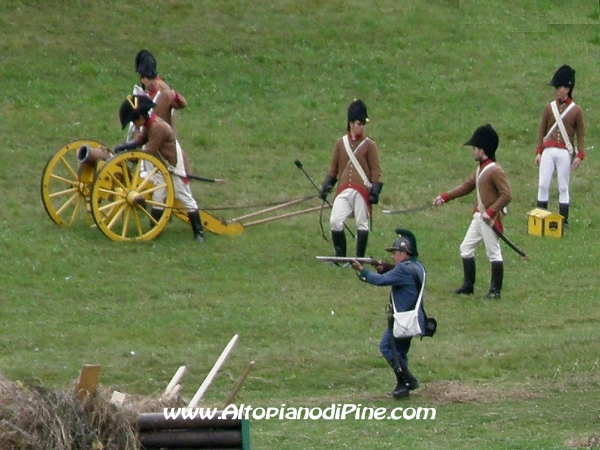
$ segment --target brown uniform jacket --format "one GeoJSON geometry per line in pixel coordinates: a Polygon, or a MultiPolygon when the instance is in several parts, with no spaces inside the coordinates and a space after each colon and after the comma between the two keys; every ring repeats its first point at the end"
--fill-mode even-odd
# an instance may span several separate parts
{"type": "MultiPolygon", "coordinates": [[[[334,147],[332,160],[328,175],[333,177],[339,180],[338,188],[338,192],[352,185],[362,187],[368,194],[369,190],[365,185],[360,175],[351,162],[349,157],[344,147],[343,138],[339,138],[336,142],[334,147]]],[[[381,171],[377,146],[373,140],[367,137],[357,140],[353,140],[349,134],[349,144],[353,152],[365,139],[366,141],[355,154],[356,158],[362,167],[367,177],[371,183],[381,182],[381,171]]]]}
{"type": "MultiPolygon", "coordinates": [[[[544,148],[550,147],[567,148],[557,125],[545,141],[544,138],[547,133],[555,122],[555,118],[551,108],[551,104],[547,103],[544,107],[538,132],[536,153],[541,154],[544,148]]],[[[577,156],[583,160],[584,156],[584,141],[585,129],[583,111],[579,105],[575,105],[567,114],[563,119],[564,124],[570,141],[577,150],[577,156]],[[574,140],[575,135],[576,136],[576,144],[574,140]]],[[[562,113],[568,106],[572,100],[568,99],[565,103],[558,105],[559,113],[562,113]]]]}
{"type": "Polygon", "coordinates": [[[173,166],[177,166],[177,161],[176,140],[174,131],[164,120],[154,114],[152,114],[148,120],[144,123],[141,133],[134,140],[141,146],[145,144],[144,151],[162,160],[166,161],[173,166]]]}
{"type": "Polygon", "coordinates": [[[165,121],[175,130],[175,121],[172,113],[172,109],[182,109],[186,107],[188,103],[183,96],[172,89],[161,79],[157,77],[156,81],[156,85],[148,94],[154,101],[157,105],[153,108],[153,112],[159,117],[165,121]]]}
{"type": "MultiPolygon", "coordinates": [[[[448,192],[441,195],[445,202],[464,196],[475,190],[478,184],[482,203],[489,216],[496,219],[501,220],[503,214],[502,209],[509,204],[512,199],[512,191],[505,172],[496,162],[496,165],[482,172],[478,181],[476,179],[477,171],[473,172],[470,178],[463,183],[448,192]]],[[[479,210],[477,196],[475,196],[473,211],[485,212],[479,210]]],[[[487,165],[493,163],[489,159],[480,164],[480,172],[487,165]]]]}

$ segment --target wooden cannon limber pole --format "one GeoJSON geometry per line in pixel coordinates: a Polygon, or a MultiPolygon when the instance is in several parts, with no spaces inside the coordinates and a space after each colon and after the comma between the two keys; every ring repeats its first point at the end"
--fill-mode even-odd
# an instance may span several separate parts
{"type": "MultiPolygon", "coordinates": [[[[305,198],[296,199],[271,207],[235,218],[226,221],[227,224],[238,223],[245,219],[257,216],[266,213],[278,210],[290,206],[312,199],[315,196],[303,197],[305,198]]],[[[258,220],[251,222],[241,224],[245,227],[251,226],[298,215],[330,207],[327,205],[322,205],[305,209],[258,220]]]]}

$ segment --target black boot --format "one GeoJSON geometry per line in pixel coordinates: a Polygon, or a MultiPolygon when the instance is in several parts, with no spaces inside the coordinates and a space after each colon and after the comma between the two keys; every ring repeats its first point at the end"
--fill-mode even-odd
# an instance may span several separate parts
{"type": "Polygon", "coordinates": [[[484,298],[487,299],[499,299],[500,297],[503,281],[503,276],[504,272],[503,265],[503,261],[492,261],[491,264],[491,276],[490,289],[488,293],[484,298]]]}
{"type": "Polygon", "coordinates": [[[464,276],[464,280],[462,285],[458,288],[451,291],[456,294],[465,295],[472,295],[474,291],[474,286],[475,282],[476,272],[475,257],[469,258],[462,258],[464,276]]]}
{"type": "Polygon", "coordinates": [[[202,244],[204,241],[204,237],[203,228],[199,211],[197,209],[196,211],[188,212],[188,216],[193,231],[194,239],[202,244]]]}
{"type": "Polygon", "coordinates": [[[537,203],[537,207],[540,208],[542,208],[547,210],[548,208],[548,201],[539,201],[538,199],[537,203]]]}
{"type": "Polygon", "coordinates": [[[567,203],[559,203],[559,213],[564,219],[564,225],[568,225],[569,209],[569,204],[567,203]]]}
{"type": "Polygon", "coordinates": [[[153,220],[150,223],[153,228],[157,224],[153,223],[156,222],[160,221],[164,211],[163,209],[155,208],[151,208],[150,214],[153,220]]]}
{"type": "Polygon", "coordinates": [[[335,256],[342,257],[346,257],[346,237],[344,231],[333,231],[332,229],[331,234],[335,252],[335,256]]]}
{"type": "Polygon", "coordinates": [[[396,399],[397,399],[409,396],[409,391],[408,384],[401,369],[397,367],[393,362],[389,362],[389,363],[396,378],[396,385],[393,390],[388,393],[387,395],[396,399]]]}
{"type": "Polygon", "coordinates": [[[417,379],[407,370],[409,369],[405,369],[403,373],[403,376],[406,382],[406,385],[409,391],[415,390],[419,387],[419,383],[417,379]]]}
{"type": "Polygon", "coordinates": [[[356,241],[356,257],[364,257],[366,252],[369,234],[369,230],[357,230],[356,241]]]}

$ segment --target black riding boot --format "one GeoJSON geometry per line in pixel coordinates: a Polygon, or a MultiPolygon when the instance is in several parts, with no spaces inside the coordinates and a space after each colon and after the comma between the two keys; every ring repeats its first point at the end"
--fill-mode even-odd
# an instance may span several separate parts
{"type": "Polygon", "coordinates": [[[488,293],[484,298],[487,299],[499,299],[500,297],[503,281],[503,276],[504,272],[503,265],[503,261],[492,261],[491,264],[491,276],[490,289],[488,293]]]}
{"type": "Polygon", "coordinates": [[[567,203],[559,203],[559,213],[564,219],[564,225],[567,225],[568,223],[569,211],[569,204],[567,203]]]}
{"type": "Polygon", "coordinates": [[[188,212],[188,216],[193,231],[194,239],[202,244],[204,241],[204,237],[203,228],[199,211],[197,209],[196,211],[188,212]]]}
{"type": "MultiPolygon", "coordinates": [[[[153,220],[157,222],[160,221],[164,211],[163,209],[155,208],[151,208],[150,213],[151,216],[153,220]]],[[[155,225],[155,223],[151,221],[151,226],[154,227],[155,225]]]]}
{"type": "Polygon", "coordinates": [[[538,199],[537,203],[537,207],[539,208],[548,209],[548,201],[539,201],[538,199]]]}
{"type": "Polygon", "coordinates": [[[388,362],[396,378],[396,384],[393,390],[388,393],[388,396],[392,397],[397,399],[409,396],[409,391],[408,384],[401,369],[397,367],[393,362],[388,362]]]}
{"type": "Polygon", "coordinates": [[[464,280],[462,285],[458,288],[451,291],[456,294],[467,295],[473,294],[476,274],[476,270],[475,257],[469,258],[462,258],[464,276],[464,280]]]}
{"type": "Polygon", "coordinates": [[[369,230],[357,230],[356,241],[356,257],[364,257],[366,252],[369,234],[369,230]]]}
{"type": "Polygon", "coordinates": [[[333,231],[332,229],[331,234],[335,252],[335,256],[342,257],[346,257],[346,236],[344,231],[333,231]]]}

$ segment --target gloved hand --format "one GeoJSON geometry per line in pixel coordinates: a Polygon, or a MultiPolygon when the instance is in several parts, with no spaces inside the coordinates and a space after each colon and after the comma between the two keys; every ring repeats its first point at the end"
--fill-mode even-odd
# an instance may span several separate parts
{"type": "Polygon", "coordinates": [[[321,189],[319,192],[319,196],[322,200],[326,200],[326,198],[329,192],[331,192],[333,187],[337,181],[338,180],[334,177],[327,175],[325,179],[321,189]]]}
{"type": "Polygon", "coordinates": [[[378,204],[379,196],[383,186],[383,183],[380,183],[376,182],[372,184],[371,191],[369,195],[369,203],[372,204],[378,204]]]}
{"type": "Polygon", "coordinates": [[[138,146],[136,142],[132,141],[130,142],[122,143],[115,146],[113,150],[114,153],[117,154],[127,150],[132,150],[136,148],[138,146]]]}

